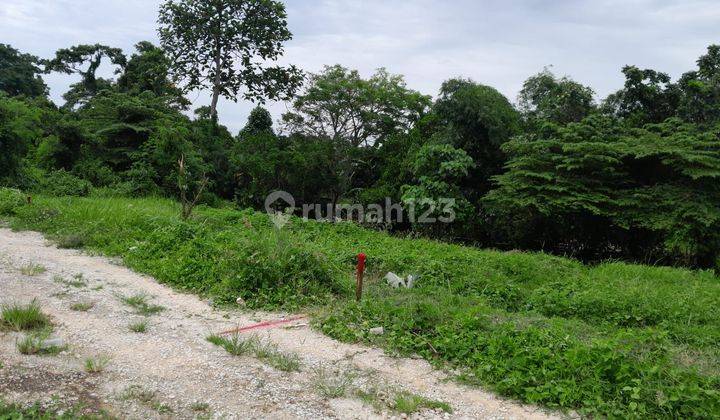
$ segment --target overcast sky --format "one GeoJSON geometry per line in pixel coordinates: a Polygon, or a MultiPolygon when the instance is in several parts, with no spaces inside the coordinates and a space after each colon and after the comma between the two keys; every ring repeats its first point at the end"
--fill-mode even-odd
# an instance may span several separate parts
{"type": "MultiPolygon", "coordinates": [[[[289,24],[295,38],[287,44],[283,62],[294,63],[306,71],[317,72],[323,65],[338,63],[358,70],[366,77],[379,67],[404,75],[410,88],[435,96],[441,83],[450,77],[461,76],[495,87],[513,101],[526,78],[549,65],[558,75],[566,75],[593,88],[600,99],[622,85],[621,66],[631,64],[667,72],[675,78],[695,66],[695,61],[710,43],[720,43],[720,0],[449,0],[286,0],[289,24]]],[[[100,43],[122,48],[129,54],[140,40],[157,41],[156,26],[157,8],[162,0],[0,0],[0,42],[42,57],[50,57],[57,49],[83,43],[100,43]]],[[[243,126],[252,104],[223,102],[219,109],[221,121],[235,132],[243,126]]],[[[76,78],[70,76],[46,75],[53,100],[62,104],[61,95],[76,78]]],[[[208,105],[207,92],[189,94],[196,106],[208,105]]],[[[284,104],[271,104],[271,109],[277,118],[284,109],[284,104]]]]}

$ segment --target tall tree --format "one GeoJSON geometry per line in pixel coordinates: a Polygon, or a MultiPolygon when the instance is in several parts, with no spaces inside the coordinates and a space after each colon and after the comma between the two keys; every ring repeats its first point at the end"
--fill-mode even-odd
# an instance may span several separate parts
{"type": "Polygon", "coordinates": [[[55,58],[46,62],[45,73],[60,72],[68,74],[79,74],[82,78],[81,82],[72,85],[70,90],[63,96],[66,101],[66,107],[71,108],[78,104],[83,104],[101,90],[110,87],[111,83],[107,80],[96,77],[96,73],[104,58],[108,58],[112,64],[124,68],[127,60],[121,49],[99,44],[92,45],[79,45],[69,48],[61,49],[56,52],[55,58]]]}
{"type": "Polygon", "coordinates": [[[632,125],[639,126],[648,123],[658,123],[676,115],[681,93],[677,85],[671,82],[671,78],[668,74],[649,69],[640,69],[634,66],[625,66],[622,71],[626,78],[624,88],[609,96],[604,102],[602,108],[606,113],[623,118],[632,125]]]}
{"type": "Polygon", "coordinates": [[[588,115],[595,107],[593,97],[594,93],[592,89],[578,83],[567,77],[558,78],[550,70],[546,69],[541,72],[527,79],[518,97],[519,107],[527,124],[531,125],[543,121],[550,121],[560,124],[566,124],[572,122],[578,122],[588,115]]]}
{"type": "Polygon", "coordinates": [[[439,128],[435,134],[436,141],[448,143],[454,147],[465,151],[473,160],[475,164],[465,181],[466,192],[471,202],[476,202],[490,187],[490,177],[499,173],[505,161],[501,146],[517,133],[519,128],[519,115],[507,98],[494,88],[463,79],[452,79],[443,83],[438,100],[433,108],[439,128]]]}
{"type": "Polygon", "coordinates": [[[369,165],[375,151],[392,135],[408,132],[412,127],[429,109],[431,98],[408,88],[402,76],[389,74],[385,69],[380,69],[368,79],[363,79],[357,71],[335,65],[325,67],[322,73],[310,75],[309,81],[304,90],[294,101],[291,111],[283,115],[284,128],[290,132],[326,143],[325,147],[332,151],[328,164],[335,175],[332,179],[334,184],[327,189],[328,201],[334,205],[350,191],[359,186],[359,175],[370,171],[369,165]]]}
{"type": "Polygon", "coordinates": [[[294,101],[292,110],[282,117],[287,129],[307,135],[347,142],[353,147],[373,145],[378,146],[388,135],[409,130],[416,121],[426,113],[431,102],[430,97],[407,88],[402,76],[389,74],[385,69],[379,69],[370,79],[363,79],[356,70],[349,70],[339,65],[326,66],[322,73],[310,75],[307,89],[294,101]]]}
{"type": "Polygon", "coordinates": [[[144,91],[153,91],[157,96],[169,98],[174,104],[183,109],[191,103],[182,95],[182,91],[169,80],[170,61],[162,49],[147,41],[143,41],[135,45],[137,53],[132,55],[117,82],[119,91],[138,94],[144,91]]]}
{"type": "Polygon", "coordinates": [[[47,87],[39,75],[42,72],[38,65],[41,60],[34,56],[20,53],[19,51],[6,44],[0,44],[0,91],[4,91],[11,96],[25,95],[31,97],[47,95],[47,87]]]}
{"type": "Polygon", "coordinates": [[[683,94],[678,111],[679,115],[689,121],[701,124],[712,124],[720,120],[720,45],[712,45],[707,48],[707,53],[697,60],[698,70],[685,73],[678,82],[683,94]]]}
{"type": "Polygon", "coordinates": [[[162,45],[169,55],[172,64],[171,71],[178,80],[183,80],[188,90],[212,88],[211,116],[216,119],[218,101],[221,96],[235,101],[243,88],[243,98],[250,100],[279,99],[288,99],[301,84],[303,79],[301,71],[294,66],[284,67],[263,65],[268,61],[276,61],[284,52],[283,43],[291,39],[292,35],[287,27],[285,6],[280,2],[273,0],[168,0],[159,9],[159,33],[162,45]]]}

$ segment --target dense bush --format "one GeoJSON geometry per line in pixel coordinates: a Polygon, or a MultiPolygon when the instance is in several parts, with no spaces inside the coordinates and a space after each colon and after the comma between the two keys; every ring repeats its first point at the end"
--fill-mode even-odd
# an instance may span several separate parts
{"type": "Polygon", "coordinates": [[[89,181],[77,177],[63,170],[49,172],[45,174],[38,180],[37,188],[45,194],[57,196],[85,196],[89,195],[92,185],[89,181]]]}
{"type": "Polygon", "coordinates": [[[0,215],[13,215],[17,209],[21,207],[26,204],[26,196],[20,191],[15,189],[0,187],[0,215]]]}

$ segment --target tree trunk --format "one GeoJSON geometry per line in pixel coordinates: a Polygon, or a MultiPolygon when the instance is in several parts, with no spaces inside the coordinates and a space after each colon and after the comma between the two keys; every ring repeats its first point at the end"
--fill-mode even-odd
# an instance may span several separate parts
{"type": "Polygon", "coordinates": [[[211,104],[211,109],[210,113],[212,121],[217,121],[217,106],[219,98],[220,93],[219,88],[218,86],[214,86],[213,89],[213,94],[211,104]]]}
{"type": "Polygon", "coordinates": [[[219,46],[216,50],[215,61],[215,76],[213,86],[213,92],[211,104],[211,110],[210,114],[213,121],[217,121],[217,106],[219,99],[221,87],[221,63],[220,50],[219,46]]]}
{"type": "MultiPolygon", "coordinates": [[[[213,84],[213,92],[211,104],[211,117],[217,126],[217,106],[221,90],[221,85],[222,81],[221,77],[222,63],[222,48],[219,28],[217,28],[217,32],[215,34],[215,46],[214,57],[215,72],[213,84]]],[[[222,7],[218,4],[218,8],[217,12],[219,21],[222,21],[222,7]]]]}

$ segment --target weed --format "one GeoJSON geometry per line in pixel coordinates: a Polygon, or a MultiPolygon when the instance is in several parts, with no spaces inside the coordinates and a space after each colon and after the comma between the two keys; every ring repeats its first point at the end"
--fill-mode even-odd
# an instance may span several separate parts
{"type": "Polygon", "coordinates": [[[50,329],[33,332],[26,335],[22,338],[15,342],[17,349],[21,354],[28,355],[54,355],[59,353],[65,349],[65,346],[47,345],[45,340],[50,336],[50,329]]]}
{"type": "Polygon", "coordinates": [[[341,398],[346,396],[351,390],[356,376],[356,372],[350,370],[344,371],[330,371],[321,368],[317,372],[313,382],[314,387],[320,396],[327,399],[341,398]]]}
{"type": "Polygon", "coordinates": [[[156,402],[150,406],[160,414],[169,414],[173,412],[173,410],[168,404],[161,402],[156,402]]]}
{"type": "Polygon", "coordinates": [[[132,296],[121,296],[119,297],[122,302],[131,307],[135,310],[137,314],[145,316],[150,316],[156,314],[166,309],[162,306],[148,303],[149,297],[144,294],[136,294],[132,296]]]}
{"type": "Polygon", "coordinates": [[[214,335],[207,337],[207,341],[223,348],[229,353],[237,356],[250,354],[261,360],[271,366],[281,371],[290,372],[299,371],[301,363],[298,355],[281,352],[274,343],[268,342],[264,342],[254,335],[246,339],[241,339],[239,335],[235,334],[230,338],[214,335]]]}
{"type": "Polygon", "coordinates": [[[0,324],[4,327],[16,331],[24,331],[42,329],[50,326],[50,321],[47,315],[43,313],[37,300],[33,300],[27,305],[12,304],[8,305],[3,305],[1,309],[2,319],[0,324]]]}
{"type": "Polygon", "coordinates": [[[209,411],[211,406],[207,403],[203,402],[195,402],[190,405],[190,409],[195,412],[202,412],[204,413],[209,411]]]}
{"type": "Polygon", "coordinates": [[[419,395],[403,392],[395,396],[391,408],[395,411],[406,414],[412,414],[420,411],[424,409],[436,410],[437,409],[441,410],[447,413],[453,413],[451,406],[445,402],[428,399],[419,395]]]}
{"type": "Polygon", "coordinates": [[[142,320],[130,324],[128,329],[132,332],[139,333],[144,333],[147,331],[148,323],[146,320],[142,320]]]}
{"type": "Polygon", "coordinates": [[[238,334],[236,334],[229,338],[217,335],[211,335],[206,338],[208,342],[221,347],[231,354],[236,356],[240,356],[248,354],[251,350],[251,348],[247,340],[242,340],[238,334]]]}
{"type": "Polygon", "coordinates": [[[89,419],[105,419],[111,417],[102,413],[97,416],[93,415],[89,416],[82,414],[82,406],[74,407],[47,407],[47,402],[38,402],[31,405],[23,405],[7,403],[0,397],[0,419],[9,420],[22,420],[26,419],[45,420],[62,420],[89,419]]]}
{"type": "Polygon", "coordinates": [[[120,398],[124,400],[135,400],[140,402],[146,405],[149,405],[154,402],[156,398],[156,394],[155,392],[142,387],[138,385],[131,385],[126,388],[120,398]]]}
{"type": "Polygon", "coordinates": [[[103,372],[105,368],[106,368],[110,361],[109,357],[103,356],[95,358],[90,357],[85,359],[84,364],[84,368],[87,373],[99,373],[103,372]]]}
{"type": "Polygon", "coordinates": [[[56,283],[59,283],[69,287],[80,288],[87,286],[87,282],[86,282],[82,273],[78,273],[73,276],[72,280],[68,280],[60,276],[54,276],[53,279],[56,283]]]}
{"type": "Polygon", "coordinates": [[[91,302],[79,302],[71,305],[70,308],[72,311],[86,312],[93,308],[95,304],[91,302]]]}
{"type": "Polygon", "coordinates": [[[268,341],[262,341],[256,336],[252,336],[246,340],[255,356],[269,365],[279,370],[287,372],[292,372],[299,371],[301,363],[298,354],[286,353],[279,350],[276,344],[268,341]]]}
{"type": "Polygon", "coordinates": [[[168,405],[158,400],[155,392],[142,387],[138,385],[130,385],[123,393],[120,398],[124,400],[136,400],[144,405],[153,409],[160,414],[168,414],[173,412],[172,408],[168,405]]]}
{"type": "Polygon", "coordinates": [[[21,273],[26,276],[36,276],[44,273],[48,270],[44,266],[33,263],[28,264],[24,265],[19,269],[21,273]]]}

